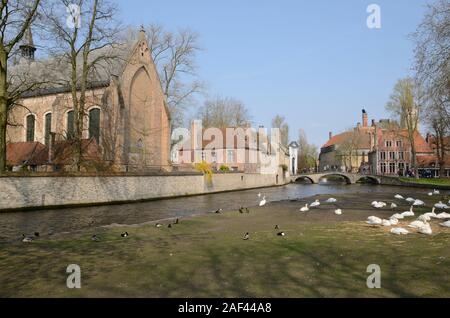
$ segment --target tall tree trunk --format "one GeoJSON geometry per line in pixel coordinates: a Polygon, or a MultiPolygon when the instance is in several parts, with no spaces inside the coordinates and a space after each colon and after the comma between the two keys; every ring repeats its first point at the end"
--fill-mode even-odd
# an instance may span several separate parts
{"type": "Polygon", "coordinates": [[[6,172],[6,136],[7,126],[8,104],[7,69],[7,55],[4,50],[0,50],[0,174],[6,172]]]}

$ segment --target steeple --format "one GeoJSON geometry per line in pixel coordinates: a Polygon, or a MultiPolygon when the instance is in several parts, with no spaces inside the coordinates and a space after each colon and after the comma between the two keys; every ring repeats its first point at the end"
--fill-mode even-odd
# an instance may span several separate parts
{"type": "Polygon", "coordinates": [[[146,33],[145,29],[143,25],[141,25],[141,28],[139,32],[139,40],[142,41],[146,39],[146,33]]]}
{"type": "Polygon", "coordinates": [[[23,35],[22,43],[19,47],[21,54],[22,57],[30,61],[34,61],[36,48],[34,45],[33,38],[31,30],[31,28],[28,28],[25,32],[24,37],[23,35]]]}

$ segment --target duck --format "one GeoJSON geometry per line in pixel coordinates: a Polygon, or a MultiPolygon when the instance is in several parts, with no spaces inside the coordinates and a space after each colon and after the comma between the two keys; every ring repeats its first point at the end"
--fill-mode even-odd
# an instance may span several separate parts
{"type": "Polygon", "coordinates": [[[404,198],[402,195],[398,194],[396,194],[395,197],[396,199],[403,200],[404,198]]]}
{"type": "Polygon", "coordinates": [[[100,240],[100,239],[95,233],[91,238],[91,240],[95,242],[99,242],[100,240]]]}
{"type": "Polygon", "coordinates": [[[405,235],[409,234],[409,231],[403,228],[395,228],[391,229],[391,231],[392,234],[401,235],[405,235]]]}
{"type": "Polygon", "coordinates": [[[308,212],[309,210],[308,204],[307,204],[299,210],[302,212],[308,212]]]}
{"type": "Polygon", "coordinates": [[[35,232],[34,235],[36,237],[40,237],[40,233],[39,232],[35,232]]]}
{"type": "Polygon", "coordinates": [[[409,197],[405,200],[410,203],[416,202],[415,201],[415,199],[410,197],[409,197]]]}
{"type": "Polygon", "coordinates": [[[245,211],[248,215],[250,212],[251,211],[247,208],[245,208],[245,211]]]}
{"type": "Polygon", "coordinates": [[[428,235],[432,235],[433,232],[432,231],[430,224],[427,223],[423,225],[424,226],[419,227],[418,232],[422,234],[428,235]]]}
{"type": "Polygon", "coordinates": [[[422,200],[416,199],[413,204],[413,206],[424,206],[425,204],[422,200]]]}
{"type": "Polygon", "coordinates": [[[279,230],[279,226],[277,224],[275,227],[275,230],[279,230]]]}
{"type": "Polygon", "coordinates": [[[31,243],[33,242],[33,238],[32,237],[28,237],[24,235],[26,234],[22,234],[22,242],[25,243],[31,243]]]}
{"type": "Polygon", "coordinates": [[[382,225],[382,219],[379,218],[374,216],[369,216],[366,222],[366,223],[370,225],[382,225]]]}
{"type": "Polygon", "coordinates": [[[172,224],[168,224],[168,228],[172,228],[172,224]]]}
{"type": "Polygon", "coordinates": [[[391,209],[394,209],[398,207],[397,204],[393,203],[391,203],[391,209]]]}
{"type": "Polygon", "coordinates": [[[176,225],[180,224],[179,223],[179,219],[177,218],[174,223],[176,225]]]}
{"type": "Polygon", "coordinates": [[[127,232],[123,233],[121,235],[122,238],[125,238],[129,236],[129,233],[127,232]]]}
{"type": "Polygon", "coordinates": [[[410,217],[415,215],[413,211],[413,207],[412,205],[409,211],[406,211],[402,213],[403,217],[410,217]]]}
{"type": "Polygon", "coordinates": [[[216,214],[220,214],[223,210],[221,209],[219,209],[213,212],[216,214]]]}
{"type": "Polygon", "coordinates": [[[161,225],[163,224],[157,223],[156,222],[155,227],[160,228],[164,225],[161,225]]]}
{"type": "Polygon", "coordinates": [[[450,228],[450,221],[445,221],[447,222],[441,223],[439,224],[443,227],[447,227],[450,228]]]}
{"type": "Polygon", "coordinates": [[[249,240],[250,236],[250,235],[248,232],[244,235],[243,240],[249,240]]]}
{"type": "Polygon", "coordinates": [[[239,209],[239,213],[242,214],[244,213],[244,207],[242,207],[239,209]]]}
{"type": "Polygon", "coordinates": [[[334,198],[330,198],[325,202],[328,203],[336,203],[337,201],[338,200],[334,198]]]}
{"type": "Polygon", "coordinates": [[[312,208],[315,207],[319,207],[321,204],[319,200],[314,201],[316,202],[311,203],[310,207],[312,208]]]}
{"type": "Polygon", "coordinates": [[[265,195],[261,201],[260,200],[259,206],[261,207],[266,205],[267,201],[266,202],[266,198],[265,195]]]}
{"type": "Polygon", "coordinates": [[[281,236],[284,237],[285,235],[285,233],[284,232],[281,232],[277,233],[277,236],[281,236]]]}
{"type": "Polygon", "coordinates": [[[341,209],[336,209],[334,213],[337,215],[342,215],[342,213],[343,213],[341,209]]]}

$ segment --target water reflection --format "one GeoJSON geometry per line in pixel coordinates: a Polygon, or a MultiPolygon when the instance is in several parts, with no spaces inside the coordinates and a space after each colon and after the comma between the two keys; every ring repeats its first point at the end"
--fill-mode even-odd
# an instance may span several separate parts
{"type": "Polygon", "coordinates": [[[180,217],[205,213],[221,208],[225,210],[237,209],[241,206],[256,206],[259,201],[257,194],[260,192],[267,196],[268,201],[276,201],[298,199],[312,196],[318,194],[333,194],[351,192],[371,193],[372,192],[401,193],[417,191],[419,192],[424,190],[396,187],[362,184],[350,185],[327,178],[326,183],[316,184],[292,184],[281,187],[241,191],[182,198],[109,206],[74,208],[28,212],[0,213],[0,241],[16,240],[23,233],[31,234],[37,231],[43,234],[52,233],[71,232],[84,229],[115,224],[137,224],[169,218],[180,217]]]}

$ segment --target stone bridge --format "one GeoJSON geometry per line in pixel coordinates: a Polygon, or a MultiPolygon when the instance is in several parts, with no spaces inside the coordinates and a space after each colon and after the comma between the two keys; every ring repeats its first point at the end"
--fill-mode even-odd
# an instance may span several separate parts
{"type": "Polygon", "coordinates": [[[348,184],[354,184],[363,179],[369,179],[378,184],[382,184],[382,177],[373,175],[358,174],[339,172],[333,172],[329,171],[331,172],[326,172],[310,174],[300,174],[296,176],[292,176],[292,181],[295,182],[299,180],[306,179],[310,181],[315,184],[319,183],[320,179],[331,176],[339,176],[344,178],[348,184]]]}

